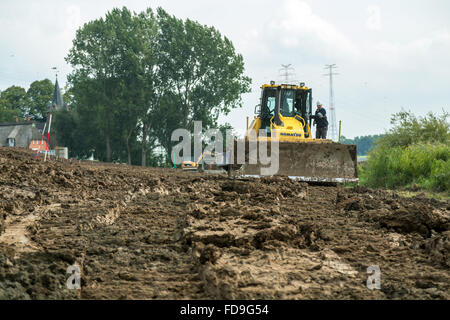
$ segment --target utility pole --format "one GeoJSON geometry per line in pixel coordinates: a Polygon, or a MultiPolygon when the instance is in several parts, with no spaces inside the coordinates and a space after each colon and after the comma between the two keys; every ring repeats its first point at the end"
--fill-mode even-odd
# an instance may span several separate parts
{"type": "MultiPolygon", "coordinates": [[[[47,146],[46,151],[44,157],[44,161],[45,163],[47,159],[47,155],[50,153],[49,144],[50,141],[49,141],[51,126],[52,122],[53,104],[48,114],[49,114],[49,118],[48,122],[49,122],[47,134],[47,139],[46,144],[47,146]]],[[[58,74],[59,70],[58,71],[57,67],[52,67],[52,71],[53,69],[55,71],[56,81],[57,81],[58,74]]],[[[45,131],[45,126],[44,129],[45,131]]]]}
{"type": "Polygon", "coordinates": [[[338,137],[337,127],[336,116],[336,112],[334,104],[333,80],[333,75],[338,75],[338,73],[333,73],[333,68],[337,68],[336,64],[331,64],[329,65],[325,65],[325,69],[327,69],[328,73],[323,75],[330,77],[329,78],[329,103],[330,119],[329,123],[330,127],[329,134],[330,138],[334,141],[337,141],[338,137]]]}
{"type": "Polygon", "coordinates": [[[293,81],[292,78],[295,74],[295,70],[292,66],[292,64],[283,65],[282,63],[282,68],[279,70],[280,74],[281,78],[282,77],[285,84],[289,84],[290,81],[293,81]]]}

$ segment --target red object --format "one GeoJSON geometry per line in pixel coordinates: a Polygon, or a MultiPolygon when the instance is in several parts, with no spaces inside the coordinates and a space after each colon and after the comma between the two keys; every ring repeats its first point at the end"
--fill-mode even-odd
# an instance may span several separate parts
{"type": "MultiPolygon", "coordinates": [[[[41,137],[40,143],[37,150],[36,159],[38,158],[39,152],[40,152],[43,140],[43,135],[44,137],[46,127],[46,123],[45,122],[41,137]]],[[[31,145],[32,145],[34,141],[33,141],[30,143],[30,149],[35,149],[31,147],[31,145]]],[[[47,141],[48,143],[48,140],[47,141]]],[[[48,146],[47,147],[48,149],[48,146]]]]}
{"type": "Polygon", "coordinates": [[[37,151],[36,155],[36,159],[38,156],[40,151],[42,150],[46,150],[48,147],[46,142],[41,139],[41,141],[37,140],[33,140],[30,142],[29,149],[36,151],[37,151]]]}

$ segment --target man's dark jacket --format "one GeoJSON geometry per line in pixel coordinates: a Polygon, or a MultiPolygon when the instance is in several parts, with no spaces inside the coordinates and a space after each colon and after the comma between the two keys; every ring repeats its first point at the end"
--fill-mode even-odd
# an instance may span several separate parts
{"type": "Polygon", "coordinates": [[[321,128],[329,126],[328,125],[328,123],[326,115],[326,111],[323,107],[317,110],[316,109],[315,115],[311,117],[315,120],[315,124],[317,125],[317,128],[321,128]],[[319,114],[320,112],[320,116],[319,114]]]}

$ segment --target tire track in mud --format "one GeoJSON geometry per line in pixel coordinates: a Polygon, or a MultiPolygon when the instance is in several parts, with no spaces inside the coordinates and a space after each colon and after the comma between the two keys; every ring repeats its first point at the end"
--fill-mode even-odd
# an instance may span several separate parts
{"type": "Polygon", "coordinates": [[[18,218],[11,218],[9,217],[5,220],[4,225],[5,231],[0,236],[0,246],[11,246],[15,247],[17,253],[19,254],[23,252],[34,252],[38,250],[38,249],[34,243],[30,241],[28,233],[27,228],[33,224],[38,218],[35,214],[31,214],[24,217],[18,218]]]}
{"type": "Polygon", "coordinates": [[[137,299],[202,298],[200,284],[192,269],[192,257],[185,250],[180,242],[174,239],[179,212],[170,212],[164,207],[165,199],[157,200],[168,193],[156,187],[153,193],[149,188],[140,188],[135,191],[119,192],[108,197],[115,200],[104,201],[99,194],[92,195],[91,199],[77,204],[66,204],[60,211],[42,216],[35,237],[46,252],[56,256],[61,256],[66,265],[79,265],[81,272],[81,290],[77,292],[77,297],[83,299],[137,299]]]}
{"type": "Polygon", "coordinates": [[[159,180],[146,170],[131,169],[125,166],[77,164],[32,161],[32,155],[27,152],[12,153],[0,148],[1,170],[0,182],[19,190],[32,189],[37,201],[26,201],[22,195],[10,196],[10,189],[0,193],[1,216],[7,219],[5,238],[16,232],[10,225],[11,218],[20,225],[20,230],[27,233],[28,241],[36,246],[36,250],[24,251],[10,242],[18,245],[17,238],[11,238],[9,243],[0,244],[0,298],[11,299],[81,299],[91,298],[102,299],[141,298],[152,299],[202,297],[199,283],[191,269],[191,258],[179,241],[175,241],[176,220],[180,214],[179,207],[169,211],[164,199],[169,193],[165,186],[159,184],[159,180]],[[67,267],[74,264],[79,265],[82,273],[82,291],[66,290],[67,267]],[[37,220],[28,221],[26,212],[33,212],[37,220]],[[188,284],[191,277],[193,289],[188,284]]]}
{"type": "Polygon", "coordinates": [[[175,238],[176,228],[180,213],[167,208],[166,199],[159,197],[167,193],[156,187],[154,192],[141,189],[131,195],[130,199],[125,206],[120,209],[120,217],[117,217],[114,223],[104,223],[103,219],[96,218],[96,222],[101,221],[96,227],[82,232],[83,236],[87,242],[86,255],[83,266],[86,284],[82,290],[81,297],[87,299],[180,299],[189,298],[193,299],[206,298],[202,293],[200,283],[192,269],[192,258],[186,251],[181,242],[175,238]]]}
{"type": "Polygon", "coordinates": [[[294,185],[286,180],[275,190],[270,187],[274,180],[260,180],[262,181],[225,183],[221,185],[222,193],[215,194],[213,204],[195,204],[184,221],[186,240],[197,260],[199,273],[208,296],[220,299],[374,299],[418,298],[448,299],[450,286],[448,233],[449,221],[448,203],[433,203],[441,209],[423,206],[422,199],[402,199],[390,194],[361,189],[350,189],[308,186],[304,184],[294,185]],[[366,287],[367,267],[378,264],[382,271],[383,282],[381,290],[370,290],[366,287]],[[265,207],[255,206],[255,199],[261,199],[260,203],[266,203],[265,207]],[[219,201],[226,201],[227,209],[222,209],[219,201]],[[291,192],[285,187],[291,185],[291,192]],[[403,210],[401,214],[394,210],[403,210]]]}
{"type": "Polygon", "coordinates": [[[40,218],[46,214],[60,207],[60,204],[50,204],[52,205],[38,206],[29,214],[25,212],[16,213],[15,215],[11,215],[6,218],[4,222],[4,232],[0,234],[0,246],[6,246],[14,248],[15,254],[19,255],[23,253],[37,252],[41,249],[37,243],[32,240],[32,231],[39,222],[40,218]]]}

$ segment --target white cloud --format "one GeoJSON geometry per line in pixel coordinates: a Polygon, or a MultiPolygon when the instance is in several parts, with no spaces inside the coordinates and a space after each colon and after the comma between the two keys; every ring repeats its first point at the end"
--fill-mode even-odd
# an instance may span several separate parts
{"type": "Polygon", "coordinates": [[[375,54],[372,56],[374,60],[379,62],[394,69],[406,69],[419,66],[422,68],[426,65],[430,65],[430,70],[438,70],[440,69],[435,67],[440,63],[448,63],[448,59],[450,55],[450,32],[447,30],[439,30],[428,35],[428,36],[415,39],[405,43],[397,42],[390,42],[384,41],[376,43],[368,51],[372,50],[375,54]]]}
{"type": "Polygon", "coordinates": [[[381,20],[381,12],[380,7],[375,5],[372,5],[367,8],[368,17],[366,23],[366,27],[370,30],[379,31],[382,29],[381,20]]]}
{"type": "Polygon", "coordinates": [[[70,32],[72,32],[76,30],[81,24],[81,11],[79,6],[71,5],[67,7],[66,6],[65,15],[65,29],[70,32]]]}
{"type": "Polygon", "coordinates": [[[278,37],[283,45],[288,48],[306,47],[310,50],[327,55],[334,55],[336,54],[349,55],[353,57],[359,55],[359,50],[356,44],[345,35],[334,25],[313,12],[312,8],[306,2],[297,0],[288,0],[282,3],[281,15],[275,15],[269,24],[269,29],[274,37],[278,37]]]}

